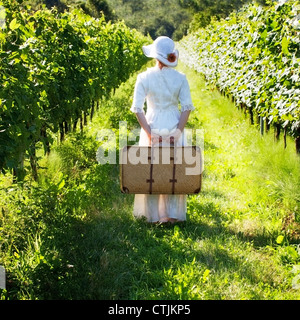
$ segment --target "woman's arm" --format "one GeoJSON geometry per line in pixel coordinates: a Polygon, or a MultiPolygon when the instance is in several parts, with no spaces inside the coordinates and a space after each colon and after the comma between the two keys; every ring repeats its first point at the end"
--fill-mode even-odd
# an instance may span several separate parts
{"type": "Polygon", "coordinates": [[[151,132],[151,128],[148,123],[146,119],[145,114],[141,112],[139,112],[135,114],[141,127],[143,128],[147,135],[149,139],[149,142],[151,142],[154,144],[158,142],[159,142],[159,135],[152,133],[151,132]]]}
{"type": "Polygon", "coordinates": [[[144,130],[147,133],[148,137],[151,136],[151,129],[145,117],[145,114],[141,112],[137,112],[139,113],[136,113],[136,116],[140,125],[144,130]]]}
{"type": "Polygon", "coordinates": [[[177,128],[178,129],[182,132],[188,120],[191,110],[187,110],[182,112],[181,113],[179,121],[177,128]]]}
{"type": "Polygon", "coordinates": [[[185,110],[187,111],[183,111],[180,116],[179,123],[178,123],[176,131],[168,136],[167,138],[166,136],[166,140],[170,140],[171,143],[173,143],[178,140],[179,140],[182,133],[187,122],[191,111],[189,110],[185,110]]]}

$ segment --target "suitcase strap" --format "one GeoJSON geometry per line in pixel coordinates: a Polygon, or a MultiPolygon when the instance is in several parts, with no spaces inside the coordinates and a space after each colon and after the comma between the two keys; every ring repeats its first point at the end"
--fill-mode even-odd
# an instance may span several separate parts
{"type": "Polygon", "coordinates": [[[177,179],[175,179],[176,170],[176,166],[175,162],[174,157],[170,157],[170,160],[174,161],[173,162],[173,175],[172,179],[169,180],[170,183],[172,183],[172,194],[176,193],[175,192],[175,184],[177,181],[177,179]]]}
{"type": "MultiPolygon", "coordinates": [[[[146,182],[149,183],[150,183],[149,188],[149,194],[152,194],[152,184],[154,183],[153,174],[153,163],[151,163],[150,166],[150,179],[147,179],[146,182]]],[[[147,159],[151,161],[151,157],[147,157],[149,158],[147,159]]]]}
{"type": "MultiPolygon", "coordinates": [[[[169,179],[169,182],[172,183],[172,194],[176,193],[175,192],[175,183],[177,183],[177,179],[175,179],[176,174],[176,170],[175,157],[170,157],[170,161],[173,161],[173,168],[172,175],[172,179],[169,179]]],[[[153,185],[154,181],[153,176],[153,163],[151,163],[150,166],[150,179],[147,179],[146,182],[149,183],[149,194],[152,194],[153,185]]],[[[148,160],[152,161],[151,160],[152,157],[148,157],[148,160]]]]}
{"type": "MultiPolygon", "coordinates": [[[[169,180],[170,183],[172,183],[172,194],[176,193],[175,192],[175,184],[177,181],[177,179],[175,179],[176,174],[176,170],[175,157],[170,157],[170,161],[173,161],[173,174],[172,179],[169,180]]],[[[149,194],[152,194],[153,185],[154,181],[153,176],[153,163],[151,162],[150,165],[150,179],[147,179],[146,182],[149,183],[149,194]]],[[[152,161],[151,160],[152,158],[153,157],[148,157],[148,160],[152,161]]]]}

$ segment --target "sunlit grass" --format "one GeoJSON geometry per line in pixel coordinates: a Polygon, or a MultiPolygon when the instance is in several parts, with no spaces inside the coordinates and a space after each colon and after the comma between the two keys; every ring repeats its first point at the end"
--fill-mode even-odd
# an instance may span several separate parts
{"type": "MultiPolygon", "coordinates": [[[[195,75],[191,74],[191,87],[194,93],[193,100],[198,107],[194,126],[200,121],[205,131],[205,169],[204,192],[213,192],[225,195],[219,199],[225,210],[229,210],[228,214],[237,219],[247,217],[245,226],[251,227],[257,225],[253,231],[259,232],[263,229],[267,231],[280,233],[281,220],[286,218],[289,214],[299,215],[300,185],[300,157],[296,154],[293,140],[288,138],[288,147],[284,150],[282,141],[275,143],[272,131],[262,137],[257,127],[249,125],[249,120],[241,111],[237,110],[229,99],[222,96],[215,90],[205,86],[203,82],[194,82],[195,75]],[[251,215],[253,221],[250,223],[251,215]]],[[[218,201],[216,197],[213,201],[218,201]]]]}
{"type": "Polygon", "coordinates": [[[5,185],[13,190],[1,190],[0,217],[0,264],[5,266],[8,275],[6,292],[2,292],[2,298],[20,299],[300,299],[299,290],[293,289],[292,284],[295,274],[291,273],[293,266],[300,263],[297,247],[299,232],[299,160],[290,141],[286,151],[281,143],[274,143],[272,133],[261,138],[257,127],[249,125],[249,121],[229,100],[205,85],[203,78],[180,65],[188,77],[196,110],[190,116],[189,127],[204,129],[205,161],[202,193],[188,197],[187,221],[177,225],[150,225],[142,220],[137,220],[132,216],[133,196],[120,193],[118,165],[98,165],[95,160],[97,129],[112,125],[117,131],[119,120],[127,119],[131,127],[138,126],[129,111],[135,75],[127,84],[121,86],[109,103],[103,103],[93,121],[83,133],[70,134],[62,145],[55,147],[51,154],[40,161],[41,166],[39,183],[26,183],[24,188],[5,185]]]}

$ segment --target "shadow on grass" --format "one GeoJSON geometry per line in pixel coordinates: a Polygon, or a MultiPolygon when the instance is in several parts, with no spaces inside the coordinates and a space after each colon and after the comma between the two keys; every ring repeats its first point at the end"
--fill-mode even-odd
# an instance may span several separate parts
{"type": "MultiPolygon", "coordinates": [[[[49,223],[45,238],[50,240],[44,241],[44,253],[50,252],[46,263],[40,263],[34,270],[32,274],[33,288],[38,299],[136,299],[150,298],[148,293],[163,290],[166,282],[164,270],[175,269],[196,259],[197,263],[205,269],[221,272],[230,270],[239,273],[241,278],[247,277],[251,282],[259,281],[257,274],[253,270],[251,262],[245,262],[246,257],[234,255],[227,249],[237,245],[242,248],[249,239],[240,234],[235,234],[222,225],[222,212],[212,203],[198,204],[196,209],[199,216],[190,214],[186,222],[174,225],[150,225],[142,220],[135,220],[131,215],[133,196],[120,194],[115,178],[116,172],[111,175],[112,182],[105,192],[99,188],[99,200],[90,203],[90,208],[94,208],[86,219],[82,220],[69,216],[64,216],[64,226],[59,226],[49,223]],[[114,197],[109,197],[114,192],[114,197]]],[[[172,300],[177,296],[164,297],[172,300]]],[[[94,184],[93,189],[97,194],[97,189],[94,184]]],[[[91,180],[96,181],[95,175],[91,180]]]]}
{"type": "MultiPolygon", "coordinates": [[[[42,227],[39,263],[27,272],[30,283],[26,284],[13,282],[8,290],[22,288],[30,292],[30,296],[39,299],[124,299],[147,298],[150,292],[162,290],[166,284],[165,270],[175,270],[186,264],[192,263],[194,258],[202,268],[218,271],[228,270],[243,272],[243,276],[256,281],[256,276],[252,271],[250,263],[246,263],[229,252],[226,248],[228,240],[233,238],[241,247],[250,240],[262,245],[270,241],[268,236],[249,239],[241,233],[236,234],[224,226],[224,216],[220,209],[212,202],[195,202],[189,209],[187,222],[174,226],[150,225],[142,220],[135,220],[132,216],[133,195],[121,195],[119,184],[119,173],[118,166],[107,165],[86,167],[83,175],[80,170],[75,182],[67,180],[64,187],[57,186],[40,189],[36,197],[36,205],[41,212],[36,223],[41,223],[42,227]]],[[[222,193],[216,190],[210,190],[209,194],[205,191],[201,194],[212,199],[227,199],[222,193]]],[[[217,149],[214,145],[206,143],[207,149],[217,149]]],[[[94,146],[91,141],[88,151],[92,153],[94,146]]],[[[69,157],[70,148],[66,148],[64,155],[69,157]]],[[[81,165],[91,165],[85,161],[80,161],[81,165]]],[[[72,161],[64,160],[66,166],[72,161]]],[[[177,298],[175,295],[165,298],[177,298]]],[[[73,151],[78,151],[74,146],[73,151]]]]}

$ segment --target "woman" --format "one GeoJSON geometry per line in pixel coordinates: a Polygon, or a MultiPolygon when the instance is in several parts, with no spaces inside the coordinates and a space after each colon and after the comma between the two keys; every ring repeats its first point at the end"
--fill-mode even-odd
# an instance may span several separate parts
{"type": "MultiPolygon", "coordinates": [[[[190,112],[194,109],[191,98],[189,86],[185,75],[171,68],[177,66],[179,53],[172,39],[164,36],[160,36],[150,45],[142,47],[143,51],[146,56],[157,60],[156,66],[138,75],[135,87],[133,102],[131,109],[136,115],[141,127],[139,146],[157,145],[162,138],[162,145],[169,145],[171,141],[175,146],[184,146],[183,131],[188,119],[190,112]],[[143,109],[145,98],[147,103],[147,109],[146,116],[143,109]],[[181,110],[178,109],[178,102],[180,102],[181,110]]],[[[171,222],[182,221],[186,220],[186,195],[152,195],[136,194],[134,204],[134,215],[137,217],[145,216],[149,222],[171,222]]]]}

